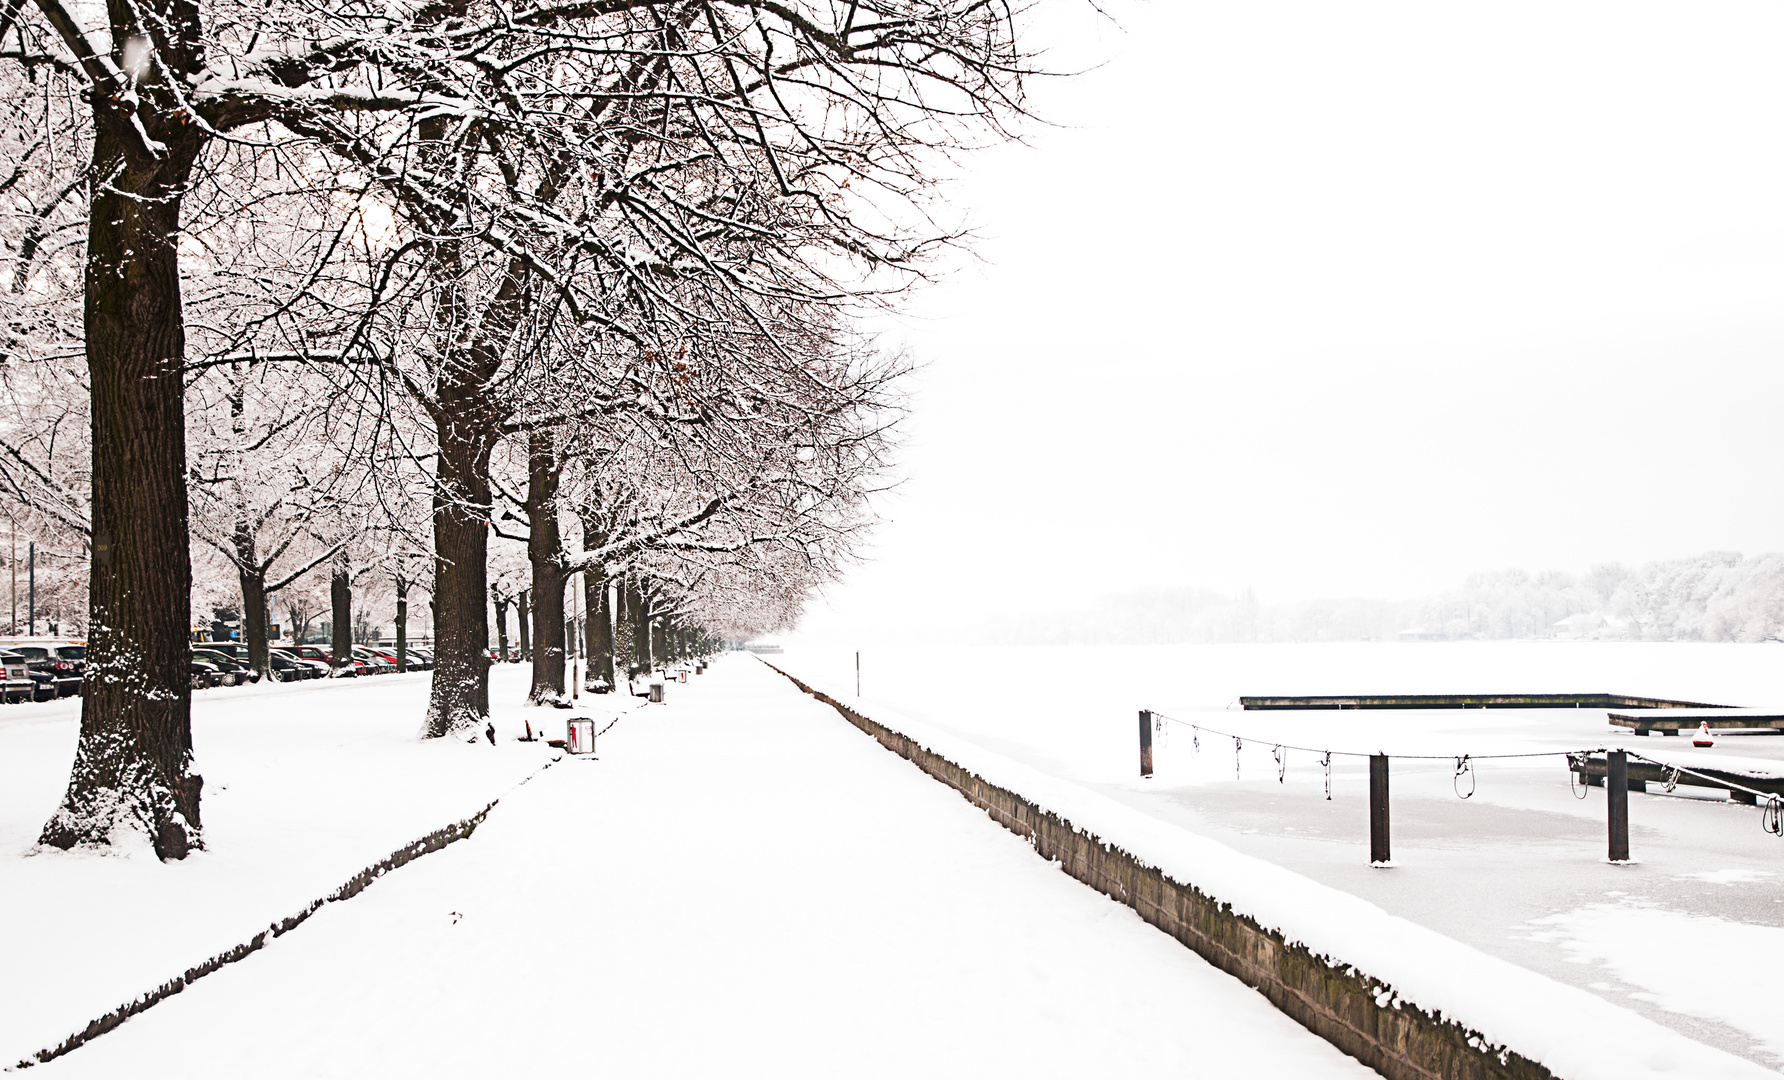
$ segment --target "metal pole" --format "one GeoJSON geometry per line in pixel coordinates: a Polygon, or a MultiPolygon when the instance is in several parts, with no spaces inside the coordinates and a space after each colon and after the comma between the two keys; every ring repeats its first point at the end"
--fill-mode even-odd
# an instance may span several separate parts
{"type": "Polygon", "coordinates": [[[1629,862],[1628,807],[1628,780],[1627,753],[1622,750],[1612,750],[1607,753],[1607,775],[1605,789],[1607,793],[1608,821],[1608,858],[1612,863],[1629,862]]]}
{"type": "Polygon", "coordinates": [[[573,604],[572,626],[573,630],[571,644],[572,648],[571,675],[573,700],[579,700],[580,670],[580,651],[576,637],[580,629],[580,591],[577,587],[576,575],[572,575],[570,584],[573,604]]]}
{"type": "Polygon", "coordinates": [[[35,636],[35,546],[33,541],[28,544],[29,567],[28,571],[29,595],[28,625],[29,627],[28,636],[35,636]]]}
{"type": "Polygon", "coordinates": [[[1140,771],[1143,778],[1153,776],[1153,746],[1152,741],[1153,715],[1150,710],[1139,710],[1140,752],[1140,771]]]}
{"type": "Polygon", "coordinates": [[[9,633],[16,635],[17,593],[16,552],[16,523],[12,527],[10,540],[11,548],[9,563],[11,570],[11,617],[9,625],[9,633]]]}
{"type": "Polygon", "coordinates": [[[859,699],[861,695],[860,674],[860,653],[856,650],[855,657],[855,665],[857,680],[857,698],[859,699]]]}
{"type": "Polygon", "coordinates": [[[1389,804],[1389,757],[1383,753],[1370,756],[1370,787],[1369,791],[1371,858],[1372,866],[1391,862],[1389,804]]]}

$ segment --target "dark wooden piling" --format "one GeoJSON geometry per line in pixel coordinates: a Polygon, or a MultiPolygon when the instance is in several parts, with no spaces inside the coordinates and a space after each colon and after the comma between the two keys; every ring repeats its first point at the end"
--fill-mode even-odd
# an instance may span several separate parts
{"type": "Polygon", "coordinates": [[[1609,859],[1612,863],[1629,861],[1628,812],[1628,776],[1627,753],[1622,750],[1611,750],[1607,756],[1607,779],[1605,786],[1608,807],[1609,859]]]}
{"type": "Polygon", "coordinates": [[[1142,777],[1150,777],[1153,773],[1153,713],[1149,710],[1139,710],[1140,757],[1140,771],[1142,777]]]}
{"type": "Polygon", "coordinates": [[[1391,861],[1389,807],[1389,759],[1387,755],[1377,754],[1370,757],[1370,783],[1369,792],[1371,864],[1384,864],[1391,861]]]}

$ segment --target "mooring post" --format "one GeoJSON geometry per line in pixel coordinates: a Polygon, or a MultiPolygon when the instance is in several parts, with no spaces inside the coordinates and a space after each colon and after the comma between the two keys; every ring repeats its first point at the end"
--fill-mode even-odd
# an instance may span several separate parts
{"type": "Polygon", "coordinates": [[[1370,781],[1369,792],[1371,863],[1377,865],[1391,862],[1389,810],[1389,757],[1383,753],[1370,756],[1370,781]]]}
{"type": "Polygon", "coordinates": [[[1622,750],[1612,750],[1607,753],[1607,775],[1605,789],[1607,796],[1609,841],[1608,850],[1609,862],[1629,862],[1628,809],[1628,777],[1627,754],[1622,750]]]}
{"type": "Polygon", "coordinates": [[[1149,710],[1139,710],[1140,752],[1140,771],[1142,777],[1150,777],[1153,773],[1152,733],[1153,723],[1153,713],[1149,710]]]}

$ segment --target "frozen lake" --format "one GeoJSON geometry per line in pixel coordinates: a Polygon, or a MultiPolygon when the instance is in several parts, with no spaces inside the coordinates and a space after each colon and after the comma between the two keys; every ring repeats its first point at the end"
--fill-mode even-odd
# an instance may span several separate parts
{"type": "MultiPolygon", "coordinates": [[[[1604,789],[1577,790],[1565,767],[1564,751],[1620,746],[1639,752],[1776,760],[1784,772],[1784,737],[1718,735],[1715,747],[1696,752],[1684,738],[1645,738],[1608,724],[1603,709],[1247,712],[1238,708],[1239,695],[1605,692],[1784,710],[1784,644],[1474,642],[1470,643],[869,650],[861,655],[862,707],[903,713],[1345,891],[1481,949],[1618,1002],[1690,1036],[1775,1068],[1784,1062],[1784,1019],[1755,992],[1784,959],[1784,840],[1761,831],[1760,811],[1699,788],[1630,797],[1632,866],[1607,864],[1604,789]],[[1343,753],[1435,754],[1436,760],[1395,759],[1392,778],[1393,868],[1369,867],[1366,761],[1343,753]],[[1145,707],[1174,718],[1156,738],[1154,778],[1138,777],[1138,711],[1145,707]],[[1455,775],[1461,755],[1470,755],[1473,777],[1455,775]],[[1509,760],[1477,760],[1488,754],[1549,754],[1509,760]],[[1329,796],[1322,750],[1333,750],[1329,796]]],[[[772,660],[844,699],[855,696],[854,650],[796,646],[772,660]]]]}

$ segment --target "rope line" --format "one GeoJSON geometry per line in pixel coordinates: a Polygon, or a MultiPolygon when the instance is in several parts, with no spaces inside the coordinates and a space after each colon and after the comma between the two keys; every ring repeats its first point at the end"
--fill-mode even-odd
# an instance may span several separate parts
{"type": "MultiPolygon", "coordinates": [[[[1584,800],[1590,785],[1580,783],[1592,754],[1610,754],[1609,746],[1590,749],[1502,754],[1422,755],[1398,754],[1384,756],[1414,760],[1445,760],[1454,764],[1452,785],[1460,798],[1466,800],[1476,792],[1477,782],[1474,766],[1475,761],[1563,757],[1568,767],[1570,792],[1584,800]],[[1465,776],[1470,783],[1466,795],[1462,792],[1460,784],[1465,776]]],[[[1750,787],[1721,776],[1715,776],[1674,763],[1661,761],[1625,748],[1628,759],[1653,765],[1661,769],[1666,793],[1674,792],[1682,775],[1695,776],[1712,786],[1753,795],[1761,811],[1761,826],[1769,834],[1784,837],[1784,796],[1750,787]]],[[[1278,783],[1285,783],[1287,751],[1296,750],[1321,756],[1327,800],[1331,800],[1331,760],[1334,755],[1367,758],[1378,754],[1272,743],[1272,754],[1278,768],[1278,783]]],[[[1166,722],[1190,727],[1193,745],[1199,752],[1199,734],[1203,731],[1233,740],[1235,755],[1235,779],[1239,779],[1244,741],[1241,736],[1152,710],[1160,732],[1166,722]]]]}
{"type": "MultiPolygon", "coordinates": [[[[1565,750],[1506,754],[1461,755],[1470,761],[1568,756],[1575,753],[1603,753],[1608,748],[1599,747],[1582,751],[1565,750]]],[[[1188,726],[1195,732],[1205,731],[1213,735],[1234,739],[1235,744],[1242,744],[1242,736],[1171,716],[1153,710],[1153,714],[1158,720],[1188,726]]],[[[1271,742],[1279,750],[1295,750],[1315,754],[1327,754],[1365,758],[1377,756],[1377,752],[1347,751],[1271,742]]],[[[1391,754],[1395,758],[1417,760],[1443,760],[1456,762],[1460,760],[1456,754],[1391,754]]]]}

